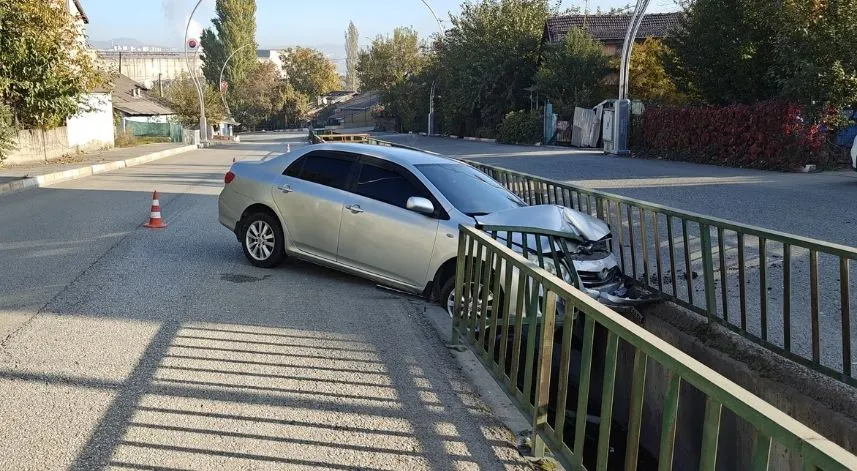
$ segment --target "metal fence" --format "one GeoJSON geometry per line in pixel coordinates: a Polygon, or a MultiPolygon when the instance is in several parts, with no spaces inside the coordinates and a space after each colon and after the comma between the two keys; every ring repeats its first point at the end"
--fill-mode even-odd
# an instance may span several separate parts
{"type": "Polygon", "coordinates": [[[856,358],[852,347],[857,340],[852,328],[852,313],[857,307],[851,293],[851,281],[856,275],[853,260],[857,259],[857,249],[678,210],[626,197],[558,182],[473,161],[472,165],[489,175],[531,204],[559,204],[593,215],[609,223],[613,232],[613,250],[620,259],[623,271],[643,285],[656,289],[678,304],[697,312],[784,356],[852,385],[857,385],[854,374],[856,358]]]}
{"type": "Polygon", "coordinates": [[[332,130],[318,130],[310,129],[309,132],[308,139],[309,143],[314,144],[329,142],[342,142],[365,143],[370,139],[369,134],[363,133],[356,133],[350,134],[338,133],[332,130]]]}
{"type": "MultiPolygon", "coordinates": [[[[780,459],[783,451],[807,470],[821,469],[830,470],[857,469],[857,458],[744,389],[512,251],[481,230],[462,226],[460,230],[452,343],[468,343],[533,424],[533,452],[542,456],[546,446],[567,469],[621,469],[609,456],[617,449],[625,450],[616,459],[624,460],[624,469],[673,469],[679,409],[680,390],[690,387],[703,395],[704,409],[701,434],[695,444],[699,470],[714,470],[717,462],[722,419],[730,413],[751,427],[754,443],[748,469],[767,470],[772,460],[780,459]],[[640,446],[645,402],[660,409],[658,451],[649,460],[640,446]],[[614,411],[627,406],[624,423],[627,429],[618,448],[614,411]],[[663,397],[646,394],[647,376],[651,382],[662,378],[667,385],[663,397]],[[631,375],[616,374],[620,354],[634,358],[631,375]],[[614,402],[615,397],[626,397],[627,403],[614,402]],[[490,285],[490,290],[472,288],[490,285]],[[598,421],[589,420],[596,413],[598,421]],[[506,295],[489,296],[489,292],[506,295]]],[[[679,435],[685,447],[691,435],[679,435]]]]}
{"type": "MultiPolygon", "coordinates": [[[[687,212],[630,198],[559,182],[474,161],[466,161],[499,182],[530,204],[559,204],[597,217],[607,222],[613,231],[612,249],[620,260],[623,272],[643,286],[655,289],[677,304],[690,309],[783,356],[852,386],[857,386],[857,352],[852,347],[857,341],[851,314],[857,310],[857,300],[851,294],[851,279],[857,279],[857,249],[850,247],[687,212]]],[[[376,145],[412,148],[367,136],[362,142],[376,145]]],[[[311,131],[310,142],[325,142],[311,131]]]]}

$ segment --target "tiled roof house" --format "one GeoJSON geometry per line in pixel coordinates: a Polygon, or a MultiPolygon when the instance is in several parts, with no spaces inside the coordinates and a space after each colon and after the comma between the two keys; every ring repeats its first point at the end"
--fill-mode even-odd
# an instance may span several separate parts
{"type": "MultiPolygon", "coordinates": [[[[595,39],[603,43],[607,54],[616,54],[620,52],[631,19],[631,15],[568,15],[549,18],[546,22],[542,42],[547,43],[554,43],[562,41],[573,26],[584,30],[595,39]]],[[[683,13],[679,12],[672,13],[645,14],[637,35],[636,40],[641,41],[647,38],[662,38],[670,35],[671,31],[680,26],[683,13]]]]}

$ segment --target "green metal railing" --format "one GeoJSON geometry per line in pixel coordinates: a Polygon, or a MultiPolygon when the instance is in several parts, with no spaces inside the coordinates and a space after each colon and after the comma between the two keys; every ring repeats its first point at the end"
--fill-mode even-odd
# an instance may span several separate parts
{"type": "Polygon", "coordinates": [[[750,470],[767,470],[772,459],[771,447],[784,448],[791,459],[800,459],[805,470],[836,470],[857,469],[857,458],[754,395],[512,251],[482,230],[462,226],[460,230],[452,342],[468,344],[533,424],[533,450],[537,456],[543,455],[546,446],[567,469],[607,469],[613,447],[614,407],[615,397],[628,397],[624,451],[622,458],[625,470],[648,469],[641,460],[641,434],[644,427],[644,406],[659,408],[661,417],[657,469],[673,469],[677,438],[680,390],[689,386],[705,396],[701,438],[691,445],[691,436],[679,435],[682,447],[696,447],[700,470],[714,470],[718,457],[721,422],[725,408],[751,427],[755,434],[750,470]],[[647,379],[666,378],[665,398],[647,395],[647,379]],[[622,354],[633,356],[633,369],[628,378],[616,372],[622,354]],[[600,422],[596,432],[587,433],[594,398],[600,422]],[[601,397],[590,398],[590,390],[600,382],[592,378],[600,378],[601,397]],[[570,370],[578,371],[576,382],[571,380],[570,370]],[[580,351],[579,360],[573,360],[572,350],[580,351]],[[491,297],[488,292],[505,294],[491,297]],[[472,289],[484,285],[491,289],[472,289]]]}
{"type": "Polygon", "coordinates": [[[852,331],[852,313],[855,307],[850,285],[857,249],[670,208],[626,197],[558,182],[477,162],[469,163],[487,174],[531,204],[560,204],[597,217],[609,223],[614,233],[613,248],[624,272],[646,287],[657,289],[674,302],[699,313],[782,355],[851,385],[857,385],[854,374],[855,358],[852,347],[857,337],[852,331]]]}
{"type": "MultiPolygon", "coordinates": [[[[467,161],[531,204],[559,204],[597,217],[609,223],[613,233],[612,247],[624,273],[646,288],[655,289],[677,304],[695,311],[774,352],[845,383],[856,386],[857,351],[852,347],[857,340],[852,314],[857,308],[857,300],[851,294],[851,279],[857,279],[857,249],[850,247],[692,213],[613,194],[572,185],[473,161],[467,161]]],[[[365,143],[419,150],[411,147],[368,137],[365,143]]]]}
{"type": "Polygon", "coordinates": [[[308,139],[309,143],[314,144],[329,142],[343,142],[364,143],[368,143],[370,139],[369,135],[365,133],[347,134],[342,134],[330,131],[321,130],[321,131],[310,129],[308,139]]]}

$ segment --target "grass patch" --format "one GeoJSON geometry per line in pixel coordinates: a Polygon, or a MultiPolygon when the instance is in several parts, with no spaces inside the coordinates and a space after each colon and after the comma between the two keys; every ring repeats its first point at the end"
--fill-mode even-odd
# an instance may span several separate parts
{"type": "Polygon", "coordinates": [[[124,148],[150,144],[159,143],[167,143],[171,142],[171,138],[164,136],[136,136],[129,134],[121,134],[116,136],[114,145],[118,148],[124,148]]]}

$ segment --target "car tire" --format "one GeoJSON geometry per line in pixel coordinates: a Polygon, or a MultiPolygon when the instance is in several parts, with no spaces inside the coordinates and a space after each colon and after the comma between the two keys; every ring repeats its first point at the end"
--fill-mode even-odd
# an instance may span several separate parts
{"type": "Polygon", "coordinates": [[[448,307],[449,297],[453,294],[455,287],[455,275],[447,279],[442,285],[438,295],[438,302],[444,309],[451,318],[453,313],[449,311],[448,307]]]}
{"type": "Polygon", "coordinates": [[[247,216],[243,221],[240,239],[245,256],[252,265],[262,268],[272,268],[281,264],[285,258],[284,239],[282,228],[276,216],[266,212],[259,212],[247,216]]]}
{"type": "MultiPolygon", "coordinates": [[[[439,296],[438,301],[450,317],[452,317],[452,312],[449,307],[450,297],[454,297],[453,295],[455,288],[455,276],[453,275],[446,280],[441,286],[438,296],[439,296]]],[[[501,311],[499,317],[503,318],[502,306],[504,306],[503,301],[504,301],[502,291],[500,294],[499,304],[501,307],[501,311]]],[[[491,295],[490,291],[488,295],[491,295]]]]}

